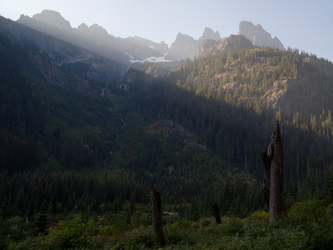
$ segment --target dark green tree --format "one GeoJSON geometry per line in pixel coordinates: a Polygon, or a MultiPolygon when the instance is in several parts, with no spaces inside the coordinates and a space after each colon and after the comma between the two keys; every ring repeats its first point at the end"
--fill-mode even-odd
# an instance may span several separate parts
{"type": "Polygon", "coordinates": [[[49,209],[48,204],[46,201],[42,201],[44,202],[41,205],[40,210],[38,214],[35,233],[37,235],[46,235],[48,234],[49,218],[48,220],[49,209]]]}

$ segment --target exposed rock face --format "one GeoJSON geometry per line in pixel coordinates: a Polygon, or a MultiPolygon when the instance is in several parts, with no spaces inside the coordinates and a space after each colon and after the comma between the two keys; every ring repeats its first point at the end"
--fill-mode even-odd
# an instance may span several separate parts
{"type": "Polygon", "coordinates": [[[254,25],[251,22],[243,21],[239,24],[239,30],[238,34],[244,36],[250,40],[254,46],[265,47],[274,47],[283,50],[284,48],[283,44],[280,41],[276,36],[272,40],[271,34],[264,30],[262,26],[260,24],[254,25]]]}
{"type": "Polygon", "coordinates": [[[273,110],[276,112],[281,111],[286,117],[290,117],[294,116],[298,112],[299,112],[306,116],[312,114],[316,113],[320,113],[321,108],[323,104],[318,104],[323,100],[328,99],[329,93],[323,89],[318,88],[317,84],[313,84],[313,80],[307,78],[297,79],[286,77],[275,81],[273,87],[264,92],[258,92],[258,96],[256,98],[260,97],[260,101],[267,107],[265,108],[273,110]]]}
{"type": "Polygon", "coordinates": [[[207,40],[205,41],[200,45],[196,55],[196,58],[198,58],[211,55],[215,55],[220,53],[224,51],[238,50],[243,49],[252,49],[253,47],[252,43],[248,39],[241,35],[232,35],[227,38],[221,41],[222,42],[211,40],[207,40]]]}
{"type": "Polygon", "coordinates": [[[208,40],[203,41],[199,47],[198,49],[195,57],[198,58],[202,57],[207,56],[210,54],[214,47],[215,49],[216,47],[220,42],[215,40],[210,39],[206,39],[208,40]]]}
{"type": "Polygon", "coordinates": [[[221,51],[239,50],[242,49],[252,49],[253,47],[253,46],[250,40],[249,40],[245,37],[241,35],[232,35],[230,36],[217,45],[217,49],[221,51]]]}

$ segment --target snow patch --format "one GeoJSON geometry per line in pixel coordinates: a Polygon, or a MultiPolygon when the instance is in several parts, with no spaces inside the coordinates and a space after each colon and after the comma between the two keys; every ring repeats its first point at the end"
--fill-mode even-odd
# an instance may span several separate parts
{"type": "Polygon", "coordinates": [[[133,63],[137,63],[154,62],[158,63],[165,62],[170,62],[172,61],[168,60],[164,58],[169,54],[167,53],[165,53],[163,56],[159,57],[154,57],[154,56],[146,58],[147,59],[142,60],[138,60],[130,59],[130,62],[133,63]]]}
{"type": "Polygon", "coordinates": [[[130,57],[130,59],[132,59],[133,61],[134,57],[127,52],[124,53],[130,57]]]}
{"type": "Polygon", "coordinates": [[[155,49],[155,47],[151,45],[150,44],[149,48],[154,49],[155,49]]]}

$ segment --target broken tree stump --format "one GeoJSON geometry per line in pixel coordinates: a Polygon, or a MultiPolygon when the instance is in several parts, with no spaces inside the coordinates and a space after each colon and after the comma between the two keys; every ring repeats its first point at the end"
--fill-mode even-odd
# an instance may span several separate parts
{"type": "Polygon", "coordinates": [[[152,207],[152,213],[153,211],[152,217],[153,231],[154,229],[155,238],[160,247],[164,246],[169,245],[169,241],[165,233],[163,226],[163,212],[161,198],[161,194],[156,189],[152,189],[151,193],[152,207]]]}
{"type": "Polygon", "coordinates": [[[270,184],[269,187],[266,182],[264,188],[265,197],[269,202],[269,206],[270,222],[274,222],[282,216],[286,214],[286,210],[283,199],[283,127],[281,130],[280,126],[279,121],[276,121],[276,127],[273,132],[271,136],[271,140],[268,147],[268,152],[263,152],[261,156],[263,161],[270,184]]]}
{"type": "Polygon", "coordinates": [[[213,210],[215,219],[216,220],[216,224],[221,224],[222,222],[220,214],[220,212],[218,204],[215,203],[213,206],[213,210]]]}

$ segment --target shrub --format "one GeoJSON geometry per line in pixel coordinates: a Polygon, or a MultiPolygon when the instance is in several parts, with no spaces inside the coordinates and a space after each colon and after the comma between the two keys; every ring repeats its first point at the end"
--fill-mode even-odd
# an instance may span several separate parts
{"type": "Polygon", "coordinates": [[[114,249],[149,249],[157,246],[156,245],[156,244],[153,232],[150,228],[149,230],[139,231],[134,231],[130,233],[127,234],[123,239],[119,241],[117,245],[112,247],[114,249]]]}
{"type": "Polygon", "coordinates": [[[74,248],[80,246],[81,241],[80,237],[83,232],[84,224],[81,219],[82,218],[78,217],[72,220],[68,221],[59,221],[60,229],[56,229],[52,230],[50,234],[57,245],[62,248],[74,248]]]}
{"type": "Polygon", "coordinates": [[[89,246],[89,244],[94,244],[94,237],[99,233],[99,229],[98,225],[99,223],[93,220],[88,220],[88,222],[84,224],[80,216],[69,221],[59,221],[59,229],[55,229],[51,230],[50,237],[58,247],[63,248],[80,248],[89,246]]]}
{"type": "Polygon", "coordinates": [[[318,200],[310,200],[308,201],[295,203],[291,208],[289,214],[289,220],[296,225],[298,229],[303,231],[307,238],[306,244],[309,248],[314,249],[333,249],[333,227],[332,222],[327,215],[327,209],[324,205],[324,201],[318,200]]]}
{"type": "Polygon", "coordinates": [[[241,219],[234,217],[232,217],[224,221],[224,223],[222,223],[222,228],[223,232],[227,235],[233,235],[239,233],[241,233],[243,230],[244,223],[243,222],[241,219]]]}
{"type": "Polygon", "coordinates": [[[255,212],[246,218],[246,220],[251,221],[259,221],[268,222],[269,220],[269,213],[265,211],[257,211],[255,212]]]}
{"type": "Polygon", "coordinates": [[[322,200],[310,200],[302,202],[297,202],[291,207],[288,215],[290,220],[297,220],[295,221],[299,223],[302,222],[310,222],[325,217],[326,213],[325,211],[326,209],[322,200]]]}

